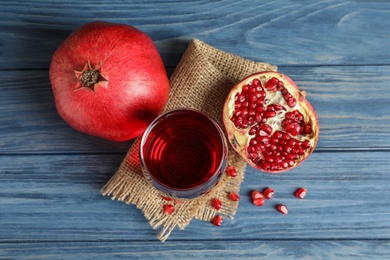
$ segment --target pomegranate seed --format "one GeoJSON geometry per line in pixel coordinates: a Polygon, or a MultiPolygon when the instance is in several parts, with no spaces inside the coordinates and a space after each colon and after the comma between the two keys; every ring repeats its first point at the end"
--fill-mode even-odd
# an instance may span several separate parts
{"type": "Polygon", "coordinates": [[[253,203],[255,206],[259,206],[259,207],[264,205],[265,201],[264,198],[257,198],[259,199],[255,199],[254,198],[253,203]]]}
{"type": "Polygon", "coordinates": [[[252,200],[263,198],[264,198],[263,194],[259,191],[258,190],[254,190],[251,192],[251,196],[252,200]]]}
{"type": "Polygon", "coordinates": [[[281,213],[284,214],[288,214],[288,210],[286,206],[282,204],[280,204],[276,206],[277,210],[281,213]]]}
{"type": "Polygon", "coordinates": [[[228,176],[232,177],[236,177],[237,175],[237,174],[236,170],[234,166],[229,166],[227,170],[228,176]]]}
{"type": "Polygon", "coordinates": [[[249,135],[253,135],[256,134],[257,128],[256,126],[258,125],[256,125],[252,127],[251,128],[249,132],[249,135]]]}
{"type": "Polygon", "coordinates": [[[285,161],[283,161],[282,160],[281,165],[283,169],[287,169],[290,165],[289,162],[285,161]]]}
{"type": "Polygon", "coordinates": [[[182,204],[185,202],[182,200],[176,199],[174,200],[176,204],[182,204]]]}
{"type": "Polygon", "coordinates": [[[169,215],[173,213],[174,209],[174,206],[170,204],[166,204],[168,205],[164,205],[163,210],[165,215],[169,215]]]}
{"type": "Polygon", "coordinates": [[[247,84],[245,85],[244,85],[242,89],[242,93],[247,93],[249,90],[250,86],[247,84]]]}
{"type": "Polygon", "coordinates": [[[258,87],[256,86],[261,86],[261,81],[258,79],[253,79],[252,84],[253,86],[258,87]]]}
{"type": "Polygon", "coordinates": [[[291,138],[289,134],[287,133],[283,133],[282,137],[284,141],[290,140],[291,138]]]}
{"type": "Polygon", "coordinates": [[[264,198],[269,199],[273,198],[274,194],[274,189],[273,189],[269,187],[267,187],[263,192],[264,198]]]}
{"type": "Polygon", "coordinates": [[[260,113],[256,113],[255,118],[256,122],[261,122],[263,119],[261,114],[260,113]]]}
{"type": "Polygon", "coordinates": [[[273,130],[272,127],[266,124],[262,124],[259,126],[259,130],[261,130],[268,135],[269,135],[271,134],[273,130]]]}
{"type": "Polygon", "coordinates": [[[217,210],[219,210],[222,206],[222,202],[217,198],[215,198],[211,200],[211,205],[217,210]]]}
{"type": "Polygon", "coordinates": [[[275,91],[278,83],[280,81],[277,78],[273,77],[267,81],[266,86],[265,86],[267,90],[271,91],[275,91]]]}
{"type": "Polygon", "coordinates": [[[302,142],[302,147],[305,148],[310,148],[311,145],[309,140],[306,140],[302,142]]]}
{"type": "Polygon", "coordinates": [[[296,163],[292,160],[288,160],[286,161],[289,166],[290,167],[291,167],[296,163]]]}
{"type": "Polygon", "coordinates": [[[292,151],[292,147],[291,147],[286,144],[287,145],[282,148],[283,152],[286,152],[284,153],[288,154],[292,151]]]}
{"type": "Polygon", "coordinates": [[[284,89],[284,83],[281,81],[280,80],[277,84],[277,90],[281,90],[284,89]]]}
{"type": "Polygon", "coordinates": [[[230,192],[228,196],[229,196],[229,198],[233,201],[239,201],[240,198],[239,197],[236,193],[232,192],[230,192]]]}
{"type": "Polygon", "coordinates": [[[292,108],[296,105],[296,99],[292,97],[290,97],[289,99],[288,97],[287,104],[288,106],[292,108]]]}
{"type": "Polygon", "coordinates": [[[265,118],[269,118],[274,117],[276,116],[276,112],[274,111],[267,110],[263,113],[263,117],[265,118]]]}
{"type": "Polygon", "coordinates": [[[282,89],[281,90],[282,95],[286,102],[288,106],[292,108],[293,107],[296,105],[296,99],[289,93],[287,89],[284,88],[282,89]]]}
{"type": "Polygon", "coordinates": [[[302,155],[305,154],[306,150],[307,149],[301,148],[298,150],[298,155],[302,155]]]}
{"type": "Polygon", "coordinates": [[[274,112],[275,111],[279,111],[282,110],[286,111],[286,109],[283,105],[277,104],[271,104],[266,108],[268,109],[272,108],[274,112]]]}
{"type": "Polygon", "coordinates": [[[247,147],[255,147],[257,143],[257,140],[253,138],[251,139],[249,144],[251,145],[249,146],[247,147]]]}
{"type": "Polygon", "coordinates": [[[247,108],[243,108],[241,111],[241,114],[243,117],[247,117],[249,113],[249,110],[247,108]]]}
{"type": "Polygon", "coordinates": [[[311,134],[312,132],[311,125],[307,124],[305,126],[305,132],[304,130],[305,134],[311,134]]]}
{"type": "Polygon", "coordinates": [[[273,136],[277,139],[281,139],[283,135],[283,132],[279,131],[275,131],[273,136]]]}
{"type": "MultiPolygon", "coordinates": [[[[256,103],[256,102],[258,98],[254,95],[253,95],[249,97],[249,102],[251,105],[250,106],[255,103],[256,103]]],[[[255,93],[250,93],[253,94],[255,93]]],[[[254,89],[253,90],[254,92],[254,89]]]]}
{"type": "Polygon", "coordinates": [[[296,141],[295,139],[291,139],[287,141],[286,144],[287,145],[291,147],[295,146],[297,142],[296,141]]]}
{"type": "Polygon", "coordinates": [[[261,168],[266,171],[270,170],[271,168],[270,164],[266,162],[262,161],[261,168]]]}
{"type": "Polygon", "coordinates": [[[234,97],[234,103],[235,111],[231,119],[235,126],[240,129],[243,129],[254,124],[254,123],[259,122],[262,120],[261,114],[257,113],[263,108],[263,101],[265,97],[265,92],[261,85],[261,81],[258,79],[254,79],[251,83],[245,84],[242,88],[241,92],[237,93],[234,97]]]}
{"type": "Polygon", "coordinates": [[[253,108],[251,108],[248,110],[248,114],[251,116],[255,116],[256,112],[257,111],[253,108]]]}
{"type": "Polygon", "coordinates": [[[173,200],[172,199],[172,198],[164,196],[161,196],[164,200],[169,201],[173,200]]]}
{"type": "Polygon", "coordinates": [[[300,199],[302,199],[306,196],[307,192],[308,191],[304,188],[300,188],[295,192],[295,196],[300,199]]]}
{"type": "Polygon", "coordinates": [[[219,215],[216,215],[213,219],[212,221],[215,226],[219,226],[221,225],[223,221],[223,217],[219,215]]]}
{"type": "Polygon", "coordinates": [[[258,136],[256,139],[258,143],[260,143],[264,144],[269,142],[270,138],[266,136],[258,136]]]}
{"type": "Polygon", "coordinates": [[[274,162],[274,157],[272,155],[268,155],[264,157],[264,159],[265,161],[270,163],[274,162]]]}

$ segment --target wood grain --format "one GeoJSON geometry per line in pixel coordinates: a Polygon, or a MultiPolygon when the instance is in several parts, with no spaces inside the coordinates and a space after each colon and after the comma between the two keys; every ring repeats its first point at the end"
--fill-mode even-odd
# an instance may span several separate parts
{"type": "Polygon", "coordinates": [[[0,6],[0,259],[193,259],[386,259],[390,257],[390,100],[388,88],[390,80],[390,18],[390,1],[333,0],[311,1],[278,0],[274,1],[222,0],[214,1],[196,0],[78,1],[24,0],[18,1],[2,0],[0,6]],[[169,74],[173,71],[191,39],[198,38],[220,49],[257,61],[265,61],[278,66],[280,71],[290,76],[306,94],[318,114],[321,130],[317,149],[302,165],[284,174],[271,175],[247,168],[241,190],[238,211],[233,219],[225,219],[222,226],[216,227],[210,223],[195,220],[184,230],[175,230],[165,243],[160,242],[140,211],[133,206],[101,196],[100,190],[118,168],[132,142],[113,143],[76,132],[63,121],[56,112],[48,76],[48,69],[53,52],[72,31],[83,24],[96,19],[133,25],[147,33],[156,42],[169,74]],[[262,189],[268,186],[275,188],[275,197],[262,207],[252,205],[249,195],[252,189],[262,189]],[[298,187],[308,188],[308,194],[304,200],[296,199],[293,194],[298,187]],[[277,203],[287,204],[289,215],[283,215],[274,210],[277,203]]]}
{"type": "MultiPolygon", "coordinates": [[[[317,149],[321,150],[358,149],[372,150],[381,149],[390,149],[390,105],[389,98],[386,94],[390,80],[390,66],[341,66],[323,67],[319,66],[309,67],[289,67],[278,68],[281,72],[286,74],[296,81],[299,87],[307,92],[307,98],[315,108],[318,115],[320,126],[320,136],[317,149]],[[368,84],[366,79],[375,79],[375,84],[368,84]]],[[[2,121],[0,128],[0,153],[10,153],[87,152],[125,152],[130,146],[133,140],[123,143],[113,143],[79,133],[66,124],[59,116],[56,111],[49,81],[47,71],[25,70],[27,71],[7,71],[0,74],[2,94],[0,100],[2,107],[0,114],[2,121]]]]}
{"type": "MultiPolygon", "coordinates": [[[[248,168],[240,192],[240,203],[235,219],[225,219],[223,227],[215,227],[210,223],[195,220],[183,231],[175,230],[169,240],[196,240],[219,239],[223,240],[272,239],[388,239],[390,227],[390,195],[389,154],[385,152],[351,152],[347,153],[322,152],[313,154],[301,166],[285,174],[277,175],[266,174],[248,168]],[[249,195],[253,189],[262,189],[269,186],[276,190],[275,197],[260,208],[252,205],[249,195]],[[294,197],[295,190],[302,186],[308,189],[308,195],[303,201],[294,197]],[[279,214],[274,208],[277,203],[287,204],[290,213],[286,215],[279,214]]],[[[94,241],[103,239],[126,240],[145,240],[158,241],[155,237],[156,231],[152,230],[140,211],[133,206],[101,196],[100,189],[114,172],[124,155],[16,155],[0,157],[1,172],[0,177],[0,216],[2,227],[0,242],[33,241],[60,241],[67,240],[94,241]]]]}
{"type": "Polygon", "coordinates": [[[82,242],[67,242],[51,244],[47,242],[41,243],[28,243],[22,244],[12,243],[4,245],[0,244],[0,258],[2,254],[13,258],[22,259],[79,259],[84,256],[87,259],[199,259],[197,258],[229,259],[279,259],[283,258],[292,259],[376,259],[381,260],[385,259],[389,254],[390,242],[380,240],[376,241],[334,240],[330,241],[314,240],[298,240],[294,241],[276,240],[258,240],[236,241],[227,242],[223,241],[205,240],[207,241],[168,241],[163,244],[141,241],[132,242],[122,241],[82,242]]]}
{"type": "Polygon", "coordinates": [[[339,0],[321,1],[255,1],[236,0],[212,1],[127,1],[101,1],[97,4],[92,4],[88,1],[67,2],[37,1],[24,0],[16,2],[7,0],[1,2],[0,17],[0,45],[2,49],[1,69],[48,68],[52,54],[59,44],[76,28],[92,20],[101,19],[114,22],[130,24],[146,32],[156,43],[167,66],[176,66],[189,40],[196,37],[217,47],[254,60],[263,60],[280,66],[291,64],[297,65],[340,64],[390,64],[390,52],[383,47],[390,45],[390,38],[388,34],[390,9],[390,2],[381,0],[369,1],[343,1],[339,0]]]}

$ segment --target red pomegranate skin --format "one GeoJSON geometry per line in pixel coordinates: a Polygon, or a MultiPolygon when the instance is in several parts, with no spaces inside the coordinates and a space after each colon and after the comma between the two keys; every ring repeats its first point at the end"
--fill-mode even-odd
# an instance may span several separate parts
{"type": "Polygon", "coordinates": [[[75,129],[81,132],[113,141],[120,142],[129,140],[142,134],[148,125],[163,109],[168,99],[169,91],[169,82],[163,62],[159,53],[152,40],[143,32],[129,25],[99,21],[95,21],[86,24],[74,31],[58,48],[53,55],[50,67],[50,78],[57,111],[64,120],[75,129]],[[80,87],[79,80],[74,71],[82,71],[88,61],[94,69],[100,62],[101,66],[100,73],[104,77],[104,81],[94,85],[94,89],[86,87],[80,87]]]}

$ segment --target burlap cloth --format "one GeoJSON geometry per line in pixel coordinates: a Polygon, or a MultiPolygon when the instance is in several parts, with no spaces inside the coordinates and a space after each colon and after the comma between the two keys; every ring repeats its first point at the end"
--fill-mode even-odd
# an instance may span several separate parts
{"type": "MultiPolygon", "coordinates": [[[[232,191],[239,193],[240,185],[243,180],[246,165],[243,159],[229,147],[228,165],[236,166],[237,177],[233,178],[225,174],[215,188],[209,193],[192,200],[184,200],[180,202],[165,200],[156,189],[142,175],[139,159],[139,148],[140,138],[137,138],[128,152],[116,173],[102,189],[102,194],[136,206],[141,209],[152,227],[160,230],[158,237],[161,241],[165,241],[175,227],[184,229],[194,217],[200,220],[209,221],[217,214],[233,218],[238,206],[238,202],[231,201],[228,197],[228,193],[232,191]],[[166,203],[175,205],[175,211],[170,215],[165,215],[162,208],[166,203]],[[217,211],[211,205],[212,198],[219,198],[223,206],[217,211]]],[[[170,78],[171,90],[169,100],[164,110],[166,111],[177,108],[191,108],[199,110],[213,118],[223,129],[222,118],[222,108],[227,95],[231,89],[238,81],[251,74],[261,71],[276,71],[276,67],[266,63],[252,61],[217,49],[195,38],[189,45],[177,67],[170,78]]]]}

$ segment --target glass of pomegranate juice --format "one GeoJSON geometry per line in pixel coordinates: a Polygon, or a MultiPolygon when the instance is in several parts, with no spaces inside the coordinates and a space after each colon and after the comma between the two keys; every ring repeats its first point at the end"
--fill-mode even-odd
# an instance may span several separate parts
{"type": "Polygon", "coordinates": [[[172,110],[161,115],[150,124],[142,137],[140,147],[140,159],[143,172],[145,176],[163,195],[175,198],[192,199],[208,192],[215,186],[223,174],[225,170],[227,162],[227,143],[222,130],[214,121],[204,114],[196,110],[190,109],[179,109],[172,110]]]}

